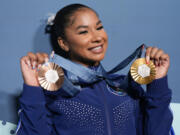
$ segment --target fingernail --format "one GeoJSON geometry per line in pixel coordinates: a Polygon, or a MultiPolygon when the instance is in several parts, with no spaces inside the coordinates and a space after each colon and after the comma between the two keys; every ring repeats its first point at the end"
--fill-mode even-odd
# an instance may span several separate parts
{"type": "Polygon", "coordinates": [[[51,59],[52,58],[54,57],[54,53],[56,52],[52,51],[50,55],[51,59]]]}
{"type": "Polygon", "coordinates": [[[146,56],[146,64],[149,64],[149,61],[150,57],[148,56],[146,56]]]}
{"type": "Polygon", "coordinates": [[[38,70],[41,66],[41,64],[38,64],[38,70]]]}
{"type": "Polygon", "coordinates": [[[31,64],[29,60],[28,59],[27,63],[30,68],[31,66],[31,64]]]}
{"type": "Polygon", "coordinates": [[[39,71],[41,66],[43,65],[39,64],[38,65],[36,71],[39,71]]]}
{"type": "Polygon", "coordinates": [[[33,65],[32,69],[35,69],[36,67],[36,61],[34,61],[32,65],[33,65]]]}

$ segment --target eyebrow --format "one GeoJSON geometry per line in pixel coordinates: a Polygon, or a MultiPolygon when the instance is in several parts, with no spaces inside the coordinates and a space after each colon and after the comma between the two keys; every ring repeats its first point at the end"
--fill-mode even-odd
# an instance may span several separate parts
{"type": "MultiPolygon", "coordinates": [[[[81,28],[88,28],[88,26],[86,25],[81,25],[77,27],[76,30],[80,29],[81,28]]],[[[96,24],[97,25],[99,25],[101,23],[100,19],[96,24]]]]}
{"type": "Polygon", "coordinates": [[[101,24],[102,23],[100,19],[96,24],[97,25],[101,24]]]}

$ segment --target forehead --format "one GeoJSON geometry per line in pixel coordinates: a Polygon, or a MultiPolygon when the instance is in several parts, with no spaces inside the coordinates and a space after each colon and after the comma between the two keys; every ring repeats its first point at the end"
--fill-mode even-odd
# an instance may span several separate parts
{"type": "Polygon", "coordinates": [[[71,16],[71,24],[72,26],[85,25],[95,24],[99,21],[99,17],[98,16],[93,10],[87,8],[83,8],[78,10],[71,16]]]}

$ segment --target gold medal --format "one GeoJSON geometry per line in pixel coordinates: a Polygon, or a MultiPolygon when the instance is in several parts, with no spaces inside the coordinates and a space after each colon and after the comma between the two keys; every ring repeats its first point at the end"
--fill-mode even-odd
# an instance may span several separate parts
{"type": "Polygon", "coordinates": [[[46,90],[51,91],[57,91],[62,85],[64,81],[64,73],[61,67],[60,67],[56,64],[54,63],[48,62],[46,63],[40,67],[38,74],[38,79],[39,83],[41,86],[42,87],[46,90]]]}
{"type": "Polygon", "coordinates": [[[146,61],[145,58],[139,58],[138,60],[137,58],[131,66],[130,71],[131,75],[134,80],[135,81],[140,84],[148,84],[152,82],[155,78],[156,73],[155,68],[155,66],[151,60],[148,65],[147,63],[146,65],[146,61]]]}

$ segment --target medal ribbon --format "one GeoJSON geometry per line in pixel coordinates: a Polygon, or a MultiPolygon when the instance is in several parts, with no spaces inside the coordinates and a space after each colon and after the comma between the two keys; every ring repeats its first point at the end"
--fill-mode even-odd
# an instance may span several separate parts
{"type": "Polygon", "coordinates": [[[133,53],[124,60],[121,62],[111,70],[107,72],[105,70],[101,64],[98,67],[96,71],[81,65],[82,64],[75,63],[63,57],[56,54],[55,53],[53,57],[51,57],[49,61],[57,64],[61,67],[67,72],[67,77],[65,74],[64,78],[64,82],[62,86],[62,89],[69,95],[73,97],[74,96],[81,91],[80,83],[81,84],[91,84],[101,80],[105,80],[110,87],[119,88],[124,88],[128,86],[128,81],[129,75],[126,76],[123,82],[120,83],[118,80],[118,82],[114,81],[114,77],[112,77],[112,74],[117,72],[124,68],[125,67],[136,57],[140,58],[144,47],[144,43],[143,45],[139,46],[133,53]]]}

